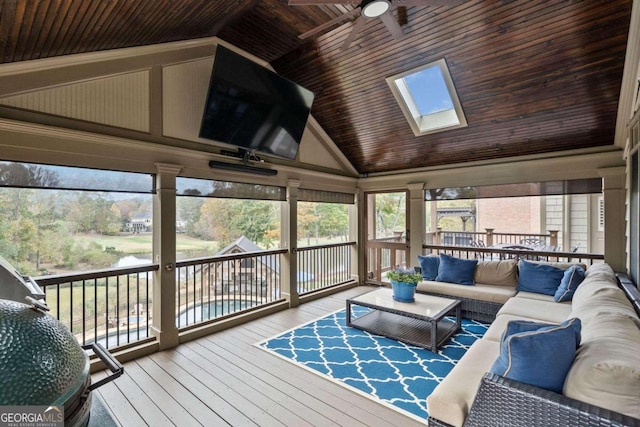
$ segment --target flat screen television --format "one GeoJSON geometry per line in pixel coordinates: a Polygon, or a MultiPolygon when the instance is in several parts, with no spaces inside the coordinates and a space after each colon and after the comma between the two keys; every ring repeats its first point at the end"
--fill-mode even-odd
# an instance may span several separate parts
{"type": "Polygon", "coordinates": [[[199,135],[199,137],[234,145],[250,152],[253,151],[295,160],[303,132],[309,115],[314,96],[312,92],[285,78],[222,46],[217,47],[199,135]]]}

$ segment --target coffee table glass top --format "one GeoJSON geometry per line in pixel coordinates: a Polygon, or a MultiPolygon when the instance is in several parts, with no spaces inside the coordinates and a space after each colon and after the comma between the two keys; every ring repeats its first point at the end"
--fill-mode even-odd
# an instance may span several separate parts
{"type": "Polygon", "coordinates": [[[456,300],[429,295],[415,294],[415,302],[407,303],[398,302],[393,299],[391,288],[381,288],[350,299],[351,303],[362,303],[379,307],[383,307],[428,318],[438,318],[447,311],[451,309],[451,304],[457,301],[456,300]]]}

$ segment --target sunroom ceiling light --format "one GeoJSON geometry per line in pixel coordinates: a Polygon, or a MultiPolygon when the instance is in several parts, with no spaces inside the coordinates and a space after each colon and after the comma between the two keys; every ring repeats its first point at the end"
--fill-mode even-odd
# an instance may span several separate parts
{"type": "Polygon", "coordinates": [[[388,0],[371,0],[367,1],[362,1],[362,14],[369,18],[373,18],[378,17],[382,15],[388,11],[391,5],[388,0]]]}

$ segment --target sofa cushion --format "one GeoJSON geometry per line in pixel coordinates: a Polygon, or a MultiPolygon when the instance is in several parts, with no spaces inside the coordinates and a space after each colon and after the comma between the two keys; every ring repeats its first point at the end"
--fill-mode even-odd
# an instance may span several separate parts
{"type": "Polygon", "coordinates": [[[597,264],[593,264],[588,267],[585,272],[585,277],[591,277],[600,276],[606,279],[616,282],[615,273],[608,263],[599,263],[597,264]]]}
{"type": "Polygon", "coordinates": [[[604,289],[610,289],[619,290],[615,276],[611,276],[602,273],[596,274],[588,274],[588,269],[585,278],[581,284],[576,290],[571,301],[573,305],[579,305],[592,299],[594,295],[600,292],[604,289]]]}
{"type": "Polygon", "coordinates": [[[559,286],[556,291],[554,297],[554,301],[558,302],[571,301],[577,288],[583,281],[585,272],[583,268],[577,265],[573,265],[566,270],[565,271],[559,286]]]}
{"type": "Polygon", "coordinates": [[[513,259],[507,260],[483,261],[478,261],[475,272],[474,282],[489,285],[506,286],[515,287],[517,284],[517,262],[513,259]]]}
{"type": "MultiPolygon", "coordinates": [[[[536,319],[526,318],[519,316],[512,315],[508,314],[502,314],[497,316],[483,336],[483,339],[499,342],[501,341],[502,335],[504,332],[508,323],[515,320],[527,320],[531,321],[540,322],[540,321],[536,319]]],[[[552,322],[546,322],[547,325],[554,323],[552,322]]]]}
{"type": "Polygon", "coordinates": [[[516,298],[525,298],[549,302],[555,302],[553,296],[541,294],[530,292],[521,291],[516,294],[516,298]]]}
{"type": "Polygon", "coordinates": [[[563,391],[566,396],[628,415],[640,419],[640,366],[638,361],[640,353],[640,330],[630,318],[617,314],[606,314],[598,317],[598,321],[584,327],[583,341],[577,352],[575,360],[567,376],[563,391]]]}
{"type": "Polygon", "coordinates": [[[566,321],[559,325],[544,325],[533,322],[516,322],[512,325],[508,325],[501,341],[501,349],[500,354],[491,368],[490,372],[518,381],[555,392],[561,393],[568,372],[574,360],[576,351],[580,342],[580,320],[574,318],[566,321]],[[509,331],[515,332],[509,335],[509,331]]]}
{"type": "Polygon", "coordinates": [[[517,290],[538,293],[548,295],[554,295],[564,275],[564,270],[550,265],[530,262],[522,259],[519,264],[519,276],[517,290]]]}
{"type": "Polygon", "coordinates": [[[461,286],[454,284],[444,282],[428,281],[422,281],[418,283],[416,290],[419,292],[446,295],[453,297],[468,298],[483,301],[504,304],[509,298],[513,297],[516,293],[515,289],[510,287],[478,284],[471,286],[461,286]]]}
{"type": "Polygon", "coordinates": [[[575,296],[572,305],[571,317],[576,317],[580,318],[583,324],[586,325],[598,318],[600,315],[615,313],[626,316],[632,319],[640,326],[640,320],[631,303],[627,298],[622,290],[618,288],[613,288],[603,287],[593,292],[591,298],[587,299],[582,298],[576,301],[575,296]]]}
{"type": "Polygon", "coordinates": [[[440,254],[440,261],[438,270],[438,274],[435,280],[438,281],[466,285],[473,285],[475,269],[478,262],[477,260],[470,260],[457,258],[444,254],[440,254]]]}
{"type": "Polygon", "coordinates": [[[439,264],[440,257],[436,256],[426,256],[418,255],[418,261],[421,268],[422,275],[424,280],[435,280],[438,274],[439,264]]]}
{"type": "Polygon", "coordinates": [[[476,341],[469,349],[458,363],[427,398],[427,409],[430,416],[455,427],[461,427],[465,420],[474,400],[482,378],[492,365],[499,353],[500,347],[499,342],[481,339],[476,341]]]}
{"type": "Polygon", "coordinates": [[[559,303],[551,303],[547,301],[543,301],[526,298],[511,298],[504,304],[498,312],[498,315],[506,314],[553,323],[560,323],[567,319],[572,310],[571,303],[567,302],[559,303]]]}

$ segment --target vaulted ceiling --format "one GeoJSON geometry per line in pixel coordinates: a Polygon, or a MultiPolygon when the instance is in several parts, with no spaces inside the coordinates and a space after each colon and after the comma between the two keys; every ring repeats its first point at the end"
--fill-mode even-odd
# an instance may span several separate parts
{"type": "Polygon", "coordinates": [[[617,110],[632,3],[628,0],[477,0],[459,1],[433,0],[433,6],[409,6],[394,13],[394,19],[401,18],[403,37],[395,39],[380,19],[369,19],[348,49],[341,48],[354,25],[356,3],[291,6],[284,0],[5,0],[0,2],[0,60],[4,63],[110,49],[213,36],[217,36],[271,63],[276,71],[316,93],[312,114],[360,173],[364,174],[582,148],[613,145],[617,110]],[[415,137],[384,78],[442,58],[446,60],[468,123],[468,127],[415,137]],[[348,13],[341,21],[303,40],[297,36],[348,13]]]}

